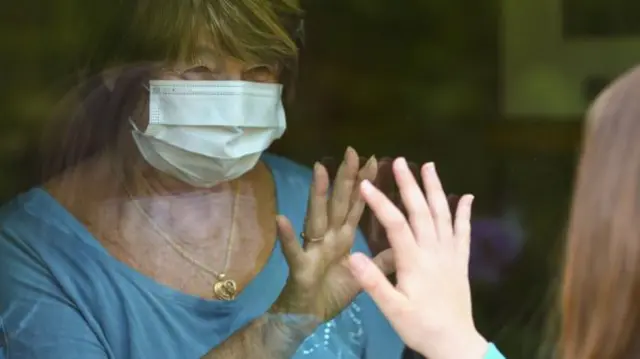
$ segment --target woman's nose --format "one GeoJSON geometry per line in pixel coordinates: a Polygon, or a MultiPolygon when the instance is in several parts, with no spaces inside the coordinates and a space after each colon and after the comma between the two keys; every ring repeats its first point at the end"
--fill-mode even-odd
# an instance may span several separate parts
{"type": "Polygon", "coordinates": [[[239,81],[243,80],[243,77],[245,69],[245,65],[241,62],[236,60],[230,59],[226,59],[220,68],[219,77],[218,79],[224,81],[239,81]]]}

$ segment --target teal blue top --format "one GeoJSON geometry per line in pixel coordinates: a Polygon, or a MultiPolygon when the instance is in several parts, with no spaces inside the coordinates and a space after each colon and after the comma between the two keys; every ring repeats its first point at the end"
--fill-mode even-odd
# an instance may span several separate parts
{"type": "MultiPolygon", "coordinates": [[[[253,319],[265,313],[280,293],[288,276],[288,268],[278,240],[266,265],[233,302],[206,300],[179,292],[163,285],[123,264],[110,255],[84,226],[43,189],[36,188],[14,199],[0,210],[0,359],[133,359],[148,358],[177,359],[198,359],[253,319]]],[[[304,341],[295,355],[294,359],[400,359],[404,345],[368,295],[362,294],[336,318],[320,326],[315,333],[304,341]]],[[[310,170],[280,157],[265,155],[264,160],[272,172],[276,187],[278,212],[287,216],[299,233],[302,228],[312,174],[310,170]]],[[[362,235],[358,233],[353,251],[370,253],[362,235]]]]}
{"type": "Polygon", "coordinates": [[[495,345],[491,343],[487,352],[484,357],[484,359],[506,359],[506,357],[500,353],[496,346],[495,345]]]}

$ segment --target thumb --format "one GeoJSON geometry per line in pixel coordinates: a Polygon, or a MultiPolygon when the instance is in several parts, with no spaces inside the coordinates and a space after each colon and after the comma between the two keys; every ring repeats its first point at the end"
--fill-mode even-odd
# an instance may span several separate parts
{"type": "Polygon", "coordinates": [[[291,269],[299,267],[303,253],[303,249],[297,239],[290,221],[285,216],[279,215],[276,218],[278,233],[278,237],[281,243],[283,253],[288,264],[291,269]]]}
{"type": "Polygon", "coordinates": [[[392,320],[398,316],[405,306],[406,299],[403,294],[396,290],[376,264],[364,254],[360,253],[353,253],[349,259],[349,267],[356,280],[369,295],[387,318],[392,320]]]}
{"type": "Polygon", "coordinates": [[[395,273],[396,269],[396,265],[394,253],[392,248],[388,248],[380,253],[372,259],[373,264],[378,267],[381,272],[386,276],[395,273]]]}

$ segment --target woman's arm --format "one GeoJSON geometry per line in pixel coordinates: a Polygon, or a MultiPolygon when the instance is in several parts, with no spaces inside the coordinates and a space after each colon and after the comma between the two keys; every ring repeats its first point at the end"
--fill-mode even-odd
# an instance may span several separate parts
{"type": "Polygon", "coordinates": [[[261,358],[270,359],[288,359],[293,356],[304,339],[313,333],[319,322],[311,317],[281,314],[268,313],[253,321],[201,358],[204,359],[222,358],[229,359],[261,358]]]}

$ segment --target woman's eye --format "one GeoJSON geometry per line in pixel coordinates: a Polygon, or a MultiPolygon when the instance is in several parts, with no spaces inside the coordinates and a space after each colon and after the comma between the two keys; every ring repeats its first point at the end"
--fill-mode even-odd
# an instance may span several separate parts
{"type": "Polygon", "coordinates": [[[259,66],[253,67],[245,71],[245,78],[250,81],[261,82],[272,82],[276,81],[277,77],[276,71],[271,67],[265,65],[263,66],[259,66]]]}
{"type": "Polygon", "coordinates": [[[204,66],[198,66],[186,70],[184,73],[211,73],[212,71],[208,68],[204,66]]]}
{"type": "Polygon", "coordinates": [[[188,69],[182,73],[182,77],[187,80],[213,80],[214,76],[213,72],[207,67],[203,66],[193,67],[188,69]]]}

